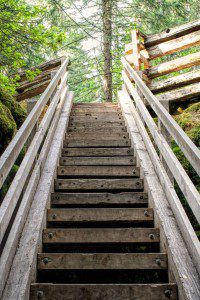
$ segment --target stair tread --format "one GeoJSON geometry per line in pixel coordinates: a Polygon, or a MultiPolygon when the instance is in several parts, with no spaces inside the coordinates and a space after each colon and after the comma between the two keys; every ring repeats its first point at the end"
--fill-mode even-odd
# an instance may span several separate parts
{"type": "Polygon", "coordinates": [[[63,205],[67,205],[65,204],[72,205],[99,205],[101,204],[112,205],[135,204],[147,204],[148,197],[147,193],[141,192],[134,192],[110,193],[67,193],[56,192],[52,193],[51,198],[52,204],[63,205]]]}
{"type": "Polygon", "coordinates": [[[139,190],[143,189],[143,180],[138,178],[130,178],[132,179],[125,178],[109,179],[111,178],[105,179],[92,179],[82,178],[80,179],[56,179],[55,182],[55,189],[58,190],[117,190],[135,190],[133,189],[139,190]]]}
{"type": "Polygon", "coordinates": [[[65,139],[64,142],[64,147],[104,147],[102,148],[109,147],[127,147],[131,146],[131,143],[129,139],[113,139],[115,140],[109,139],[93,139],[87,140],[89,139],[65,139]]]}
{"type": "Polygon", "coordinates": [[[31,284],[31,289],[30,300],[38,299],[38,291],[42,292],[45,299],[52,300],[56,299],[65,300],[72,300],[76,299],[80,300],[91,299],[112,300],[110,299],[121,300],[125,300],[129,299],[134,300],[145,300],[149,299],[156,300],[165,300],[169,298],[166,294],[170,292],[170,300],[178,300],[177,292],[177,288],[176,284],[117,284],[58,284],[42,284],[38,283],[36,284],[31,284]]]}
{"type": "Polygon", "coordinates": [[[83,165],[79,166],[59,166],[57,170],[57,175],[60,177],[89,177],[139,177],[140,171],[141,170],[137,167],[133,166],[101,166],[86,166],[83,165]]]}
{"type": "Polygon", "coordinates": [[[70,208],[72,209],[66,208],[67,209],[59,208],[52,208],[47,210],[47,220],[53,222],[73,222],[80,221],[84,222],[97,221],[95,222],[104,221],[153,221],[153,208],[70,208]]]}
{"type": "Polygon", "coordinates": [[[94,269],[144,269],[167,269],[167,255],[164,253],[91,253],[42,253],[38,253],[38,269],[94,269]]]}
{"type": "Polygon", "coordinates": [[[60,165],[64,166],[65,165],[83,165],[87,166],[91,165],[96,166],[100,166],[105,165],[110,166],[119,165],[135,165],[136,161],[136,160],[132,155],[128,156],[122,157],[124,156],[118,157],[81,157],[61,157],[60,160],[60,165]]]}
{"type": "Polygon", "coordinates": [[[70,229],[62,228],[57,229],[53,228],[48,228],[43,230],[43,243],[85,243],[83,244],[90,243],[159,243],[159,229],[155,228],[95,228],[74,228],[70,229]]]}
{"type": "Polygon", "coordinates": [[[62,156],[83,157],[89,157],[91,158],[92,156],[97,157],[102,157],[109,156],[113,157],[124,156],[132,156],[134,153],[133,149],[129,148],[130,147],[111,148],[84,148],[81,147],[77,148],[63,148],[62,151],[62,156]]]}

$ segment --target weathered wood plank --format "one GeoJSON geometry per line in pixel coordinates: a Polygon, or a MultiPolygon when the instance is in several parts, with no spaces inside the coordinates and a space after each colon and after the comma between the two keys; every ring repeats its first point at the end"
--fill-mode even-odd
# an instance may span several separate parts
{"type": "Polygon", "coordinates": [[[73,112],[72,110],[71,116],[75,118],[75,117],[77,118],[81,118],[85,117],[86,119],[95,118],[101,118],[114,117],[118,118],[119,116],[121,119],[122,115],[121,112],[114,110],[116,111],[102,111],[98,112],[94,111],[90,112],[82,112],[80,110],[73,112]]]}
{"type": "Polygon", "coordinates": [[[160,57],[174,53],[178,51],[186,49],[192,46],[195,46],[200,45],[200,30],[197,31],[183,36],[166,42],[160,43],[159,44],[148,48],[148,51],[150,59],[154,59],[158,57],[160,57]]]}
{"type": "Polygon", "coordinates": [[[97,135],[98,136],[98,140],[102,140],[100,139],[106,140],[110,140],[108,139],[114,140],[123,139],[127,140],[129,137],[127,132],[123,132],[117,133],[116,132],[112,133],[108,131],[108,132],[87,132],[88,131],[82,132],[81,133],[78,131],[76,132],[70,132],[66,133],[66,139],[70,140],[82,140],[80,139],[89,140],[93,140],[97,139],[97,135]]]}
{"type": "Polygon", "coordinates": [[[191,54],[163,63],[156,66],[151,67],[147,70],[145,70],[145,74],[147,74],[149,78],[153,79],[154,78],[168,74],[174,72],[187,68],[194,66],[200,65],[200,52],[196,52],[198,53],[191,54]]]}
{"type": "Polygon", "coordinates": [[[76,105],[72,111],[72,114],[76,113],[76,114],[80,115],[78,114],[91,113],[101,113],[106,112],[104,113],[113,112],[119,113],[121,112],[118,106],[114,106],[106,107],[108,106],[98,107],[94,106],[86,107],[82,106],[84,107],[76,107],[76,105]]]}
{"type": "Polygon", "coordinates": [[[153,210],[150,208],[70,208],[65,208],[67,209],[61,208],[53,208],[47,210],[47,221],[54,223],[59,222],[98,222],[116,222],[125,221],[129,222],[140,221],[153,221],[153,210]]]}
{"type": "Polygon", "coordinates": [[[115,228],[116,229],[108,228],[98,228],[92,229],[88,228],[68,229],[56,229],[50,228],[52,229],[44,229],[43,234],[43,244],[62,243],[121,243],[158,243],[160,239],[159,234],[159,229],[155,228],[125,228],[121,229],[115,228]]]}
{"type": "Polygon", "coordinates": [[[89,128],[93,127],[92,128],[100,127],[99,128],[121,127],[124,127],[125,125],[124,121],[114,121],[96,120],[96,122],[85,122],[73,121],[69,123],[69,126],[72,126],[77,128],[78,129],[80,127],[89,128]]]}
{"type": "Polygon", "coordinates": [[[120,148],[63,148],[62,151],[62,155],[63,157],[68,156],[83,156],[87,157],[98,156],[125,156],[134,155],[134,149],[126,147],[122,147],[120,148]]]}
{"type": "Polygon", "coordinates": [[[41,94],[45,91],[49,84],[50,84],[51,80],[47,80],[36,87],[31,87],[33,88],[22,92],[17,95],[16,94],[16,99],[17,101],[21,101],[27,99],[29,99],[41,94]]]}
{"type": "Polygon", "coordinates": [[[139,190],[143,189],[143,180],[141,179],[135,178],[137,179],[132,178],[134,179],[56,179],[55,182],[55,190],[136,190],[134,189],[139,190]]]}
{"type": "Polygon", "coordinates": [[[192,32],[194,32],[200,30],[200,20],[196,20],[189,23],[184,24],[173,28],[169,28],[164,31],[160,33],[148,36],[145,39],[145,46],[148,47],[159,44],[166,41],[172,40],[179,37],[183,36],[192,32]]]}
{"type": "Polygon", "coordinates": [[[48,205],[52,188],[53,188],[54,176],[56,172],[56,168],[61,150],[63,137],[65,133],[73,98],[73,93],[69,93],[63,108],[51,145],[40,179],[29,213],[27,220],[22,233],[21,237],[12,265],[8,278],[4,278],[7,280],[2,299],[6,300],[21,299],[29,299],[29,290],[31,282],[36,275],[36,255],[42,244],[42,228],[44,228],[46,219],[46,209],[48,205]]]}
{"type": "Polygon", "coordinates": [[[170,300],[177,300],[177,288],[175,284],[139,284],[135,285],[129,284],[128,285],[124,284],[106,285],[107,284],[90,285],[86,284],[82,285],[78,284],[74,285],[72,284],[68,285],[58,284],[33,284],[31,288],[30,300],[38,300],[38,293],[42,294],[44,299],[52,300],[56,299],[65,300],[72,300],[77,299],[81,300],[90,299],[94,299],[111,300],[111,299],[120,300],[130,299],[135,300],[145,300],[149,299],[158,300],[166,300],[166,295],[167,291],[170,291],[170,300]]]}
{"type": "Polygon", "coordinates": [[[70,116],[70,122],[79,123],[84,123],[91,122],[89,123],[102,122],[120,122],[122,119],[122,117],[117,114],[114,115],[110,115],[110,113],[106,116],[106,120],[105,117],[105,113],[104,113],[101,115],[99,114],[95,116],[96,115],[88,116],[70,116]]]}
{"type": "Polygon", "coordinates": [[[109,140],[104,139],[100,140],[95,139],[93,140],[72,140],[66,139],[68,140],[64,140],[64,147],[91,147],[104,147],[102,148],[109,147],[129,147],[130,145],[130,140],[122,139],[115,140],[107,139],[109,140]]]}
{"type": "MultiPolygon", "coordinates": [[[[163,124],[166,128],[170,134],[175,140],[177,144],[181,149],[186,157],[189,161],[198,174],[200,175],[200,152],[199,150],[187,135],[180,127],[177,123],[152,93],[146,85],[141,79],[138,75],[126,61],[125,59],[121,59],[124,66],[129,72],[136,82],[138,86],[144,95],[146,99],[151,106],[155,112],[159,119],[161,119],[163,124]]],[[[124,74],[124,78],[127,78],[126,74],[124,74]]],[[[130,85],[131,90],[132,89],[132,85],[130,85]]]]}
{"type": "Polygon", "coordinates": [[[103,253],[93,254],[83,254],[71,253],[63,254],[55,253],[38,253],[38,269],[41,270],[57,269],[55,270],[66,269],[101,269],[149,269],[151,270],[156,269],[167,269],[167,255],[162,253],[133,253],[120,254],[116,253],[112,254],[103,253]]]}
{"type": "Polygon", "coordinates": [[[15,209],[18,203],[20,196],[33,165],[34,161],[37,156],[38,151],[47,131],[60,99],[62,91],[66,95],[67,91],[66,82],[65,84],[64,75],[62,82],[55,95],[46,113],[43,118],[33,139],[27,151],[11,184],[7,193],[2,202],[0,212],[0,242],[2,241],[8,225],[15,209]],[[65,86],[65,91],[62,90],[65,86]]]}
{"type": "Polygon", "coordinates": [[[52,142],[52,138],[55,132],[60,114],[62,110],[64,102],[66,101],[66,92],[61,95],[61,99],[48,132],[47,136],[44,143],[37,161],[30,178],[26,189],[24,190],[24,194],[22,198],[18,212],[17,212],[11,229],[10,230],[9,235],[6,242],[0,257],[0,281],[2,285],[5,281],[10,270],[11,265],[15,252],[17,248],[20,236],[30,208],[33,198],[36,189],[39,181],[44,164],[46,158],[48,154],[50,146],[52,142]]]}
{"type": "MultiPolygon", "coordinates": [[[[128,87],[136,103],[140,113],[143,119],[146,123],[155,142],[169,169],[173,175],[186,199],[196,218],[200,223],[200,197],[199,193],[192,182],[190,178],[177,158],[170,147],[157,126],[156,125],[153,119],[134,88],[133,87],[130,81],[127,81],[128,77],[124,77],[128,87]]],[[[197,162],[200,168],[200,151],[197,149],[199,159],[197,162]]],[[[133,104],[130,99],[130,105],[133,112],[135,108],[133,104]]],[[[168,115],[168,121],[171,117],[166,109],[165,111],[168,115]]],[[[178,127],[180,134],[182,134],[182,128],[178,127]]],[[[168,129],[167,125],[165,129],[168,129]]],[[[174,124],[178,125],[177,123],[174,124]]],[[[162,120],[164,119],[159,119],[162,120]]],[[[169,131],[170,133],[170,128],[169,131]]]]}
{"type": "Polygon", "coordinates": [[[147,193],[141,192],[123,192],[121,193],[114,194],[110,193],[52,193],[51,197],[51,201],[52,205],[57,205],[61,206],[70,205],[120,205],[125,205],[130,204],[128,205],[143,204],[147,204],[148,197],[147,193]]]}
{"type": "MultiPolygon", "coordinates": [[[[167,184],[165,186],[162,179],[166,179],[166,173],[158,157],[158,155],[147,133],[143,123],[136,112],[132,116],[130,113],[130,104],[131,102],[127,93],[123,92],[119,92],[119,100],[124,113],[127,126],[131,135],[132,143],[136,150],[137,158],[140,163],[141,169],[144,174],[144,180],[146,184],[146,188],[150,191],[149,196],[149,203],[154,209],[155,226],[160,228],[162,237],[161,242],[161,249],[166,249],[168,254],[169,268],[173,275],[179,287],[179,299],[183,299],[198,300],[200,296],[200,279],[196,268],[196,264],[192,259],[185,243],[183,239],[183,235],[188,235],[191,231],[191,226],[189,222],[187,227],[181,235],[180,228],[177,223],[180,221],[180,212],[182,215],[182,208],[177,207],[176,201],[177,197],[174,193],[172,197],[167,194],[167,189],[174,190],[168,178],[167,184]],[[173,211],[177,208],[178,212],[175,218],[173,211]],[[182,274],[186,275],[183,278],[182,274]]],[[[191,243],[189,247],[193,248],[193,243],[191,243]]],[[[193,237],[197,240],[197,238],[194,233],[193,237]]],[[[185,219],[185,213],[183,217],[185,219]]]]}
{"type": "Polygon", "coordinates": [[[60,158],[60,165],[65,166],[69,165],[70,166],[74,165],[85,166],[83,165],[87,166],[91,165],[96,166],[108,165],[111,166],[118,165],[116,166],[123,165],[135,165],[136,162],[134,157],[130,156],[126,157],[73,157],[66,157],[60,158]]]}
{"type": "Polygon", "coordinates": [[[8,146],[2,155],[0,159],[0,187],[1,187],[12,167],[15,161],[23,147],[25,142],[26,142],[43,109],[48,101],[53,91],[57,85],[60,79],[61,75],[66,68],[67,64],[68,66],[69,61],[67,58],[58,71],[57,74],[50,84],[48,88],[40,98],[37,102],[35,106],[18,131],[12,141],[8,146]]]}
{"type": "Polygon", "coordinates": [[[163,93],[159,95],[157,95],[157,99],[160,101],[166,101],[175,102],[184,101],[193,98],[198,97],[200,94],[200,82],[198,83],[197,83],[187,86],[171,91],[163,93]]]}
{"type": "Polygon", "coordinates": [[[113,127],[103,127],[99,126],[91,127],[77,127],[69,126],[67,132],[70,133],[81,133],[93,133],[91,134],[98,133],[104,133],[105,135],[112,134],[116,134],[125,132],[126,134],[126,127],[121,126],[113,127]]]}
{"type": "MultiPolygon", "coordinates": [[[[57,67],[61,66],[61,64],[63,60],[64,59],[65,59],[64,55],[63,57],[57,58],[53,60],[46,62],[38,66],[34,67],[28,70],[34,71],[38,69],[43,72],[49,70],[51,70],[57,67]]],[[[26,78],[26,71],[22,71],[17,74],[18,75],[20,76],[20,81],[25,80],[26,78]]]]}
{"type": "Polygon", "coordinates": [[[176,76],[163,80],[161,80],[153,82],[153,81],[149,84],[148,85],[149,89],[154,93],[158,93],[163,92],[181,87],[187,85],[195,83],[200,82],[200,70],[196,70],[196,71],[189,72],[176,76]]]}
{"type": "Polygon", "coordinates": [[[110,177],[139,177],[140,173],[140,172],[139,168],[130,166],[101,166],[103,165],[97,166],[90,166],[86,165],[88,166],[63,166],[58,167],[58,171],[57,173],[59,177],[88,177],[86,178],[93,177],[97,177],[95,178],[101,177],[105,177],[103,178],[110,177]]]}

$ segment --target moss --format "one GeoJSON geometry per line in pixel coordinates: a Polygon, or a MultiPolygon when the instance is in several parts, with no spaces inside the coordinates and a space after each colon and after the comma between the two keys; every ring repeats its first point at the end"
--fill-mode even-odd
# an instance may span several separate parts
{"type": "Polygon", "coordinates": [[[26,117],[26,111],[14,98],[10,93],[1,87],[0,88],[0,100],[10,111],[16,123],[18,129],[21,126],[24,121],[26,117]]]}
{"type": "Polygon", "coordinates": [[[1,153],[8,144],[14,135],[15,133],[17,128],[16,123],[9,109],[0,101],[0,151],[1,153]]]}

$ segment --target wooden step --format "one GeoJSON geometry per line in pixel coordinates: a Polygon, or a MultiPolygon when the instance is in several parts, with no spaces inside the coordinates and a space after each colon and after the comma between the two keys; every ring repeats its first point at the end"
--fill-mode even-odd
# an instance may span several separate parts
{"type": "Polygon", "coordinates": [[[98,140],[115,140],[123,139],[128,140],[129,138],[129,137],[128,133],[124,132],[117,133],[105,132],[86,132],[81,132],[77,131],[79,132],[74,132],[66,133],[65,138],[66,136],[66,139],[72,140],[76,139],[80,140],[84,139],[89,140],[96,140],[96,139],[98,135],[98,140]]]}
{"type": "Polygon", "coordinates": [[[174,300],[178,300],[177,291],[177,286],[174,284],[99,284],[97,285],[91,284],[41,284],[37,283],[31,285],[30,300],[38,300],[39,298],[49,300],[53,300],[57,299],[62,300],[98,300],[96,299],[103,300],[143,300],[151,299],[154,300],[168,300],[166,299],[174,300]]]}
{"type": "Polygon", "coordinates": [[[110,177],[139,177],[140,173],[140,169],[138,167],[130,166],[104,166],[100,165],[102,166],[59,166],[57,171],[57,175],[60,177],[66,177],[64,178],[71,177],[85,177],[89,178],[96,177],[96,178],[101,177],[105,177],[103,178],[110,177]]]}
{"type": "Polygon", "coordinates": [[[62,156],[76,156],[74,157],[81,156],[85,157],[100,156],[125,156],[134,155],[134,151],[132,148],[126,147],[122,148],[122,147],[120,148],[63,148],[62,151],[62,156]]]}
{"type": "Polygon", "coordinates": [[[107,120],[107,118],[113,118],[122,119],[122,113],[116,110],[114,111],[106,111],[98,112],[92,111],[94,112],[88,112],[72,111],[70,115],[70,117],[75,118],[84,118],[88,119],[92,118],[103,119],[107,120]]]}
{"type": "Polygon", "coordinates": [[[130,147],[131,145],[131,143],[129,139],[117,139],[119,140],[113,139],[115,140],[107,139],[95,139],[91,140],[83,139],[77,140],[71,139],[68,139],[64,140],[64,147],[104,147],[130,147]]]}
{"type": "Polygon", "coordinates": [[[62,243],[66,244],[75,243],[77,244],[98,243],[156,243],[160,242],[159,229],[155,228],[97,228],[72,228],[68,229],[64,228],[60,229],[54,228],[48,228],[43,230],[43,244],[51,244],[55,243],[62,244],[62,243]]]}
{"type": "Polygon", "coordinates": [[[89,128],[81,127],[77,127],[69,126],[67,130],[68,133],[73,133],[77,132],[77,134],[86,133],[96,134],[103,133],[107,135],[108,134],[113,134],[126,133],[127,130],[126,127],[121,126],[113,127],[108,128],[99,126],[93,127],[87,127],[89,128]]]}
{"type": "Polygon", "coordinates": [[[138,178],[133,178],[131,179],[56,179],[55,182],[55,190],[59,191],[60,190],[107,190],[105,191],[113,190],[117,191],[118,190],[142,190],[143,188],[143,180],[138,178]]]}
{"type": "Polygon", "coordinates": [[[85,206],[114,205],[118,206],[127,205],[147,205],[148,196],[147,193],[141,192],[125,192],[121,193],[114,193],[116,194],[108,193],[52,193],[51,198],[51,204],[54,206],[82,206],[87,205],[85,206]]]}
{"type": "Polygon", "coordinates": [[[80,123],[86,123],[105,122],[121,122],[123,120],[122,116],[118,116],[118,114],[113,115],[107,114],[105,119],[105,114],[99,115],[98,114],[95,116],[96,115],[92,116],[70,116],[70,118],[69,122],[80,123]]]}
{"type": "Polygon", "coordinates": [[[57,269],[55,270],[64,269],[96,269],[94,270],[103,269],[120,269],[118,270],[127,269],[151,269],[149,270],[158,269],[167,269],[167,255],[163,253],[126,253],[122,254],[114,253],[97,253],[93,254],[71,253],[38,253],[37,266],[39,270],[57,269]]]}
{"type": "Polygon", "coordinates": [[[104,120],[96,120],[87,122],[78,120],[74,121],[70,120],[69,122],[69,126],[82,127],[106,127],[104,128],[113,127],[121,126],[123,127],[125,126],[125,122],[123,120],[117,121],[116,120],[112,121],[106,120],[106,122],[104,118],[104,120]]]}
{"type": "Polygon", "coordinates": [[[95,107],[89,106],[91,107],[78,107],[78,108],[76,107],[72,109],[72,113],[76,113],[80,114],[85,113],[91,113],[95,112],[93,113],[112,112],[121,112],[121,109],[120,108],[116,106],[110,107],[95,107]]]}
{"type": "Polygon", "coordinates": [[[132,156],[126,156],[124,157],[61,157],[60,160],[60,165],[63,166],[70,166],[74,165],[75,166],[100,166],[134,166],[136,163],[136,159],[132,156]]]}
{"type": "Polygon", "coordinates": [[[83,222],[81,223],[90,222],[135,222],[139,221],[142,222],[153,221],[153,210],[150,208],[65,208],[67,209],[59,208],[52,208],[47,210],[47,221],[52,223],[59,222],[65,223],[74,222],[83,222]]]}

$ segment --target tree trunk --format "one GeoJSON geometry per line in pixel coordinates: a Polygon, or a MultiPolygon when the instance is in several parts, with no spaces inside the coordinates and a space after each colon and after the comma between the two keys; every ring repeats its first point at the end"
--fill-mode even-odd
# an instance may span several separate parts
{"type": "Polygon", "coordinates": [[[103,86],[105,98],[106,102],[112,102],[112,56],[111,52],[112,42],[112,0],[102,0],[103,20],[103,45],[104,65],[104,79],[103,86]]]}

